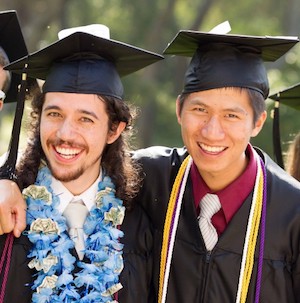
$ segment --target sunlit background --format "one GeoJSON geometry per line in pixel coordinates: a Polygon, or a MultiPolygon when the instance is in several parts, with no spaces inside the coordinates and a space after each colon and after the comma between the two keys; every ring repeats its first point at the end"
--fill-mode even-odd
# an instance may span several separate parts
{"type": "MultiPolygon", "coordinates": [[[[17,10],[25,39],[30,52],[35,51],[57,40],[57,32],[64,28],[95,23],[101,23],[110,27],[111,38],[161,53],[177,32],[181,29],[208,31],[216,25],[226,20],[230,22],[233,34],[254,35],[268,35],[279,36],[283,35],[300,36],[300,6],[297,0],[278,1],[274,0],[245,0],[241,1],[225,0],[112,0],[28,0],[24,1],[16,0],[0,0],[0,10],[17,10]]],[[[164,60],[123,79],[127,99],[140,108],[140,114],[136,124],[137,133],[134,144],[136,148],[154,145],[182,146],[182,142],[175,115],[175,101],[182,88],[182,79],[188,62],[186,58],[168,57],[164,60]]],[[[267,64],[269,78],[271,89],[271,94],[300,82],[300,45],[296,45],[287,55],[275,62],[267,64]]],[[[298,113],[283,105],[280,110],[280,124],[283,151],[285,151],[289,143],[300,129],[298,113]]],[[[4,109],[0,114],[0,153],[6,152],[9,143],[14,109],[14,105],[6,105],[4,109]]],[[[264,129],[253,143],[266,151],[273,157],[272,138],[272,121],[271,117],[273,102],[268,99],[268,119],[264,129]]],[[[25,120],[21,138],[21,145],[26,146],[26,122],[25,120]]],[[[27,102],[24,117],[28,116],[30,102],[27,102]]]]}

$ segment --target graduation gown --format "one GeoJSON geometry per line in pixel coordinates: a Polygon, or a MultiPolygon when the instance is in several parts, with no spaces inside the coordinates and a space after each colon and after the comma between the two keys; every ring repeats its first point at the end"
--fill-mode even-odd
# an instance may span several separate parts
{"type": "MultiPolygon", "coordinates": [[[[212,252],[208,253],[205,248],[204,242],[199,228],[192,190],[192,183],[189,176],[184,194],[179,220],[170,272],[166,303],[235,303],[240,267],[247,224],[253,193],[248,196],[221,236],[212,252]]],[[[264,255],[261,287],[260,302],[267,303],[291,303],[300,302],[300,184],[285,172],[264,153],[258,151],[264,162],[267,170],[267,208],[264,255]]],[[[159,271],[163,229],[168,201],[175,177],[183,160],[187,155],[186,149],[173,149],[162,147],[152,147],[136,152],[135,157],[141,162],[146,177],[141,191],[137,199],[147,212],[153,224],[154,232],[154,284],[156,295],[158,291],[159,271]]],[[[246,303],[254,302],[257,271],[258,245],[256,246],[254,266],[246,303]]]]}
{"type": "MultiPolygon", "coordinates": [[[[124,245],[123,253],[124,263],[124,268],[120,276],[120,281],[123,287],[118,294],[118,302],[122,303],[145,302],[150,303],[154,302],[153,293],[151,282],[152,270],[152,233],[148,218],[142,209],[138,205],[129,211],[126,211],[124,220],[121,229],[126,235],[120,240],[124,245]]],[[[32,294],[31,287],[33,280],[32,276],[35,270],[29,270],[28,265],[29,260],[27,257],[31,244],[26,235],[21,235],[21,237],[14,239],[12,255],[6,290],[4,303],[30,303],[32,294]]],[[[0,237],[0,252],[2,256],[6,234],[0,237]]],[[[3,274],[0,275],[0,282],[2,283],[3,274]]],[[[78,258],[75,248],[73,254],[78,258]]]]}

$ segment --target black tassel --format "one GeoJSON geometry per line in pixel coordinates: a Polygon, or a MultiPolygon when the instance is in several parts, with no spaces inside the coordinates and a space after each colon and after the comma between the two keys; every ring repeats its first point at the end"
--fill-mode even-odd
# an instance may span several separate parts
{"type": "Polygon", "coordinates": [[[27,75],[26,73],[27,63],[22,74],[22,78],[18,93],[18,97],[15,114],[13,125],[11,138],[8,150],[8,155],[6,160],[2,167],[0,167],[0,179],[7,179],[17,182],[17,177],[15,171],[18,154],[19,140],[22,121],[23,114],[24,110],[24,106],[26,94],[27,84],[27,75]]]}
{"type": "Polygon", "coordinates": [[[275,159],[277,163],[280,167],[284,169],[284,165],[283,161],[281,145],[280,127],[279,118],[279,103],[277,100],[275,103],[273,121],[273,147],[275,159]]]}

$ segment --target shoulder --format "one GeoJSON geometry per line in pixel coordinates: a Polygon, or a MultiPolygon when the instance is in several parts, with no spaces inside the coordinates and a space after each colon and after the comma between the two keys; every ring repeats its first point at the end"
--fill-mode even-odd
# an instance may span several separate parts
{"type": "Polygon", "coordinates": [[[148,216],[141,206],[137,203],[130,209],[126,210],[124,220],[121,226],[121,229],[124,233],[124,237],[120,240],[124,245],[124,253],[129,253],[130,252],[134,254],[147,255],[152,248],[152,228],[151,223],[148,216]]]}
{"type": "Polygon", "coordinates": [[[124,237],[119,240],[124,245],[123,250],[124,267],[120,276],[120,281],[123,287],[123,288],[119,293],[119,302],[124,302],[128,303],[135,302],[150,302],[148,299],[153,293],[151,281],[152,273],[152,256],[153,242],[152,229],[148,217],[139,205],[135,205],[132,209],[126,211],[125,218],[121,228],[124,233],[124,237]]]}
{"type": "Polygon", "coordinates": [[[279,194],[285,195],[289,192],[289,197],[294,196],[300,201],[299,196],[300,198],[300,182],[298,181],[289,174],[270,158],[266,153],[259,149],[255,148],[258,153],[262,159],[265,165],[267,174],[267,183],[269,188],[275,191],[279,194]]]}
{"type": "Polygon", "coordinates": [[[166,164],[170,164],[175,165],[179,163],[180,164],[183,160],[188,154],[188,153],[185,147],[179,148],[173,148],[161,146],[153,146],[147,148],[136,150],[138,151],[133,152],[133,158],[138,161],[143,165],[145,165],[149,164],[152,166],[156,164],[156,163],[160,165],[166,164]]]}

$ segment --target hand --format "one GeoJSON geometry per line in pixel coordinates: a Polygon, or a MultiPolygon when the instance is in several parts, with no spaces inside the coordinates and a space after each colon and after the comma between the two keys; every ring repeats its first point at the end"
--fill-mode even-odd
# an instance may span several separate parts
{"type": "Polygon", "coordinates": [[[26,203],[16,183],[12,181],[2,179],[4,180],[0,180],[0,235],[13,231],[15,237],[20,237],[21,233],[26,227],[26,203]]]}

